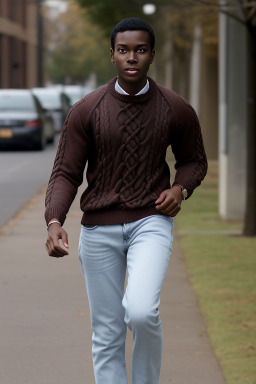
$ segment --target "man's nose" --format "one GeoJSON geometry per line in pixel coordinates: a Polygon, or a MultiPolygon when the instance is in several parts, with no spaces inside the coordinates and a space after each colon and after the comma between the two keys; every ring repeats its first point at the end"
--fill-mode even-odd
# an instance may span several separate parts
{"type": "Polygon", "coordinates": [[[137,62],[137,60],[135,52],[131,51],[127,59],[127,62],[132,63],[137,62]]]}

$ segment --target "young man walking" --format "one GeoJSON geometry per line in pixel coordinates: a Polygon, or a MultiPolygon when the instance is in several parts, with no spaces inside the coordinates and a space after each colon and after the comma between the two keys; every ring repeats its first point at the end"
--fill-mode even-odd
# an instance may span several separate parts
{"type": "Polygon", "coordinates": [[[111,60],[116,67],[118,76],[105,85],[82,99],[72,107],[64,125],[46,196],[46,209],[45,216],[48,227],[47,251],[50,256],[62,257],[68,254],[68,237],[62,226],[79,186],[82,182],[84,169],[87,163],[86,175],[88,186],[81,197],[82,225],[79,246],[79,255],[84,275],[91,313],[93,366],[96,384],[127,384],[125,357],[125,344],[127,327],[132,331],[134,340],[132,374],[133,384],[159,384],[163,338],[159,313],[160,293],[168,266],[172,245],[173,218],[180,211],[182,200],[188,198],[203,179],[207,170],[207,163],[198,119],[192,107],[182,98],[172,91],[158,85],[146,76],[155,56],[155,37],[152,28],[141,19],[132,18],[121,21],[111,33],[111,60]],[[166,150],[170,144],[176,160],[176,173],[174,181],[170,186],[170,171],[165,160],[166,150]],[[128,282],[124,292],[126,269],[128,269],[128,282]],[[65,248],[59,245],[59,239],[63,242],[65,248]]]}

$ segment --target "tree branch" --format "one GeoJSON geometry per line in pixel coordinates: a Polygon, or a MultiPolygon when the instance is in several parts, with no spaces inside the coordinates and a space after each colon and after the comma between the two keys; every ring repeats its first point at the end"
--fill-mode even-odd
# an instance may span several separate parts
{"type": "Polygon", "coordinates": [[[256,7],[255,7],[251,9],[247,17],[246,18],[246,22],[249,22],[253,17],[255,13],[256,9],[256,7]]]}
{"type": "Polygon", "coordinates": [[[242,3],[242,7],[247,8],[256,7],[256,1],[251,1],[253,2],[244,2],[242,3]]]}
{"type": "Polygon", "coordinates": [[[234,14],[227,11],[223,10],[220,9],[220,12],[234,19],[240,23],[244,25],[245,25],[246,21],[242,18],[241,18],[238,16],[234,14]]]}

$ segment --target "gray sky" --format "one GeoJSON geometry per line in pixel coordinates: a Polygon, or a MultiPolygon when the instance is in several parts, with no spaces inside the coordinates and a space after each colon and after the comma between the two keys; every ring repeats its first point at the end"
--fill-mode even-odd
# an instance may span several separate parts
{"type": "Polygon", "coordinates": [[[45,3],[46,5],[51,7],[58,8],[59,10],[59,12],[65,12],[67,8],[68,5],[66,1],[60,0],[46,0],[45,3]]]}

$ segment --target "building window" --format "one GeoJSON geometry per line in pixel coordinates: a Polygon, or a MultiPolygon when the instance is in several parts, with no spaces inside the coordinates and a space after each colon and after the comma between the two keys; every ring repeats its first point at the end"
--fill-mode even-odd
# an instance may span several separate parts
{"type": "Polygon", "coordinates": [[[21,67],[22,84],[21,84],[23,88],[26,88],[27,80],[27,75],[26,71],[27,65],[27,43],[25,42],[20,43],[23,45],[21,46],[22,52],[22,69],[21,67]]]}
{"type": "Polygon", "coordinates": [[[19,5],[18,0],[9,0],[9,8],[10,6],[9,11],[9,16],[12,21],[18,21],[19,9],[19,5]]]}
{"type": "Polygon", "coordinates": [[[10,77],[9,80],[10,88],[20,88],[21,86],[20,71],[21,65],[20,61],[21,57],[20,56],[19,41],[18,39],[14,37],[10,37],[10,74],[9,72],[10,77]]]}
{"type": "Polygon", "coordinates": [[[21,0],[21,7],[20,11],[21,17],[21,23],[24,28],[26,28],[26,10],[27,12],[26,0],[21,0]]]}

